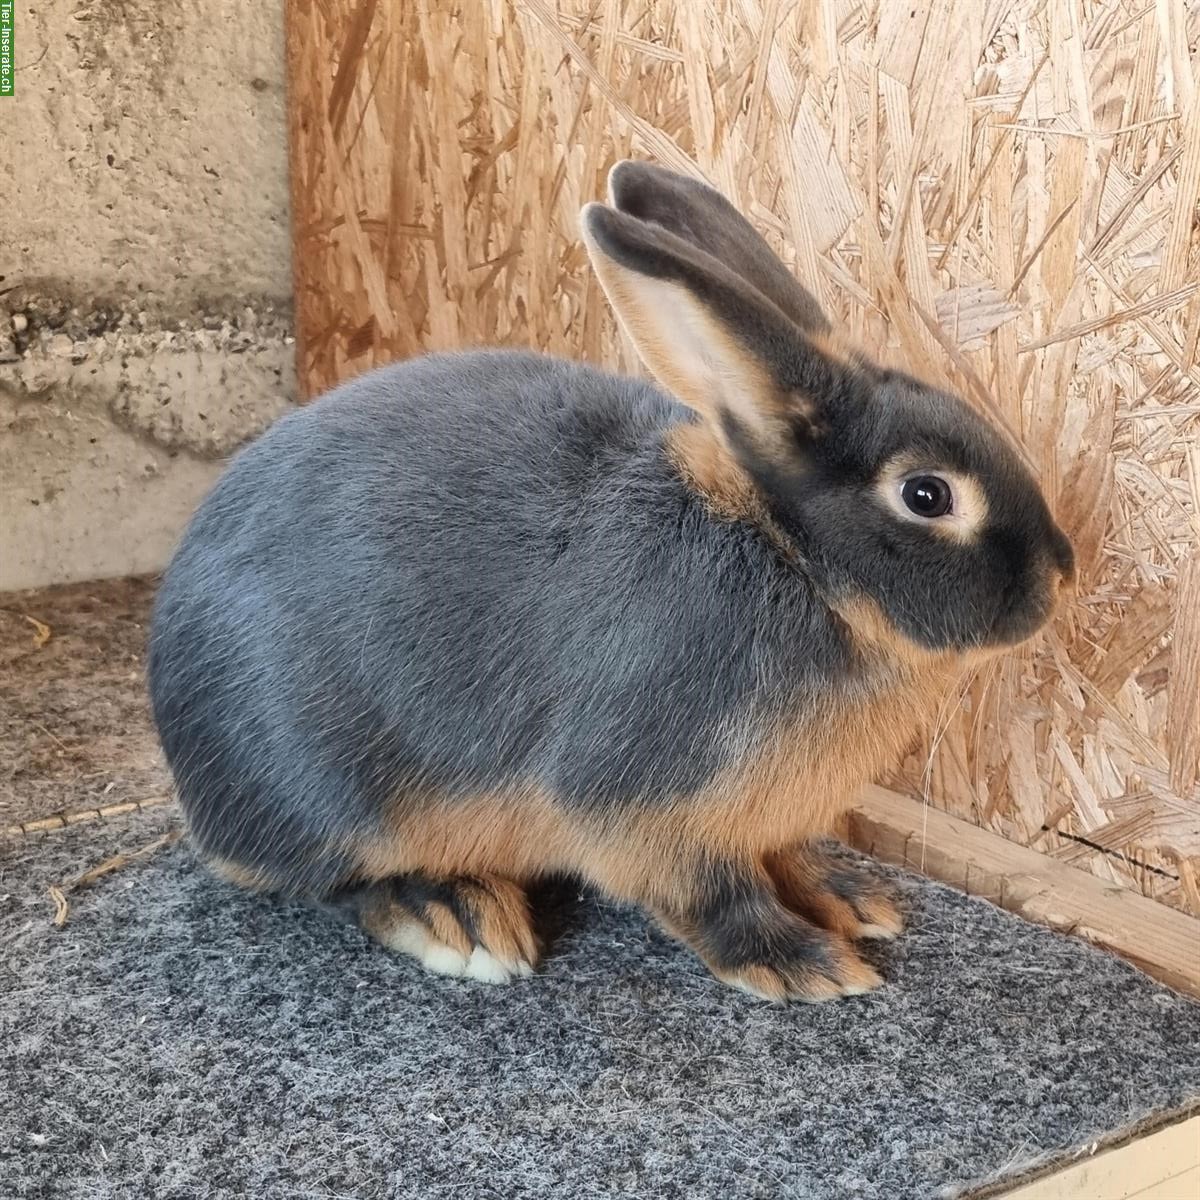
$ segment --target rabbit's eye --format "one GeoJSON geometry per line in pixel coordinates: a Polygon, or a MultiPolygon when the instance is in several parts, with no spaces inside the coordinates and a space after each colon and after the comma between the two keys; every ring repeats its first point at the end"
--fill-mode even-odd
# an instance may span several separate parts
{"type": "Polygon", "coordinates": [[[919,517],[931,519],[943,516],[951,511],[953,498],[949,484],[939,477],[931,475],[923,475],[910,478],[904,482],[901,493],[902,499],[909,510],[919,517]]]}

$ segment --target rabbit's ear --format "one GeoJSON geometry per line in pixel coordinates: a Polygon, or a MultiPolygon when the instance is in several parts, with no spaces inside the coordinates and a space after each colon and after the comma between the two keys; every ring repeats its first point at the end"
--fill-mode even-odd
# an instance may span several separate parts
{"type": "Polygon", "coordinates": [[[613,167],[608,176],[609,206],[669,231],[727,266],[770,300],[801,329],[816,334],[828,332],[830,325],[815,298],[799,284],[757,231],[720,192],[702,182],[645,162],[625,160],[613,167]]]}
{"type": "Polygon", "coordinates": [[[580,214],[584,240],[605,293],[646,365],[667,389],[710,420],[727,440],[736,433],[749,433],[762,451],[781,444],[781,438],[817,433],[820,422],[813,417],[826,398],[844,393],[847,364],[830,354],[819,336],[808,336],[771,301],[711,256],[663,229],[598,204],[590,204],[580,214]]]}

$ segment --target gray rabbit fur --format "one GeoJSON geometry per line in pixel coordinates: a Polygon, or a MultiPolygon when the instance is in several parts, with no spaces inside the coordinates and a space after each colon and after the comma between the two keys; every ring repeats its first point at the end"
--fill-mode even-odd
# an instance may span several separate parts
{"type": "Polygon", "coordinates": [[[898,933],[902,919],[889,899],[818,846],[857,788],[900,754],[932,717],[962,667],[1025,639],[1046,623],[1073,568],[1071,550],[1030,475],[1001,436],[961,401],[843,347],[818,306],[751,227],[714,189],[644,162],[614,167],[607,205],[588,205],[580,220],[593,265],[624,327],[663,387],[534,354],[492,351],[436,355],[377,369],[287,416],[237,457],[197,513],[164,577],[154,611],[148,668],[153,711],[195,846],[221,874],[244,885],[349,911],[373,937],[439,971],[497,982],[532,973],[539,951],[525,888],[546,873],[570,873],[649,911],[726,981],[767,999],[830,999],[879,984],[853,942],[898,933]]]}

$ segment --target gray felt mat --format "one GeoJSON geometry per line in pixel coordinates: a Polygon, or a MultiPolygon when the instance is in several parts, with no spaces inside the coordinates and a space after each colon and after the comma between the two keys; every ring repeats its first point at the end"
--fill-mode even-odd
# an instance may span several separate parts
{"type": "Polygon", "coordinates": [[[888,980],[879,994],[829,1005],[774,1008],[716,984],[693,958],[635,913],[617,910],[564,885],[541,897],[557,940],[538,976],[505,988],[433,978],[321,914],[240,893],[210,877],[180,844],[73,895],[69,923],[55,930],[46,888],[120,849],[137,849],[178,817],[168,808],[103,827],[78,827],[0,850],[0,1196],[8,1197],[505,1197],[775,1197],[922,1200],[952,1194],[1150,1116],[1200,1100],[1200,1007],[1159,987],[1118,960],[937,886],[897,877],[912,923],[905,938],[875,955],[888,980]]]}

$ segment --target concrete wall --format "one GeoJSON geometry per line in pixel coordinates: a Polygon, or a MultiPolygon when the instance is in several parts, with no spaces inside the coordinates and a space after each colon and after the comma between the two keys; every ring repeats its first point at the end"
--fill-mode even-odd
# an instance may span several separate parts
{"type": "Polygon", "coordinates": [[[0,590],[155,570],[163,564],[186,519],[232,450],[287,408],[293,395],[282,0],[18,0],[16,96],[0,105],[0,590]]]}

